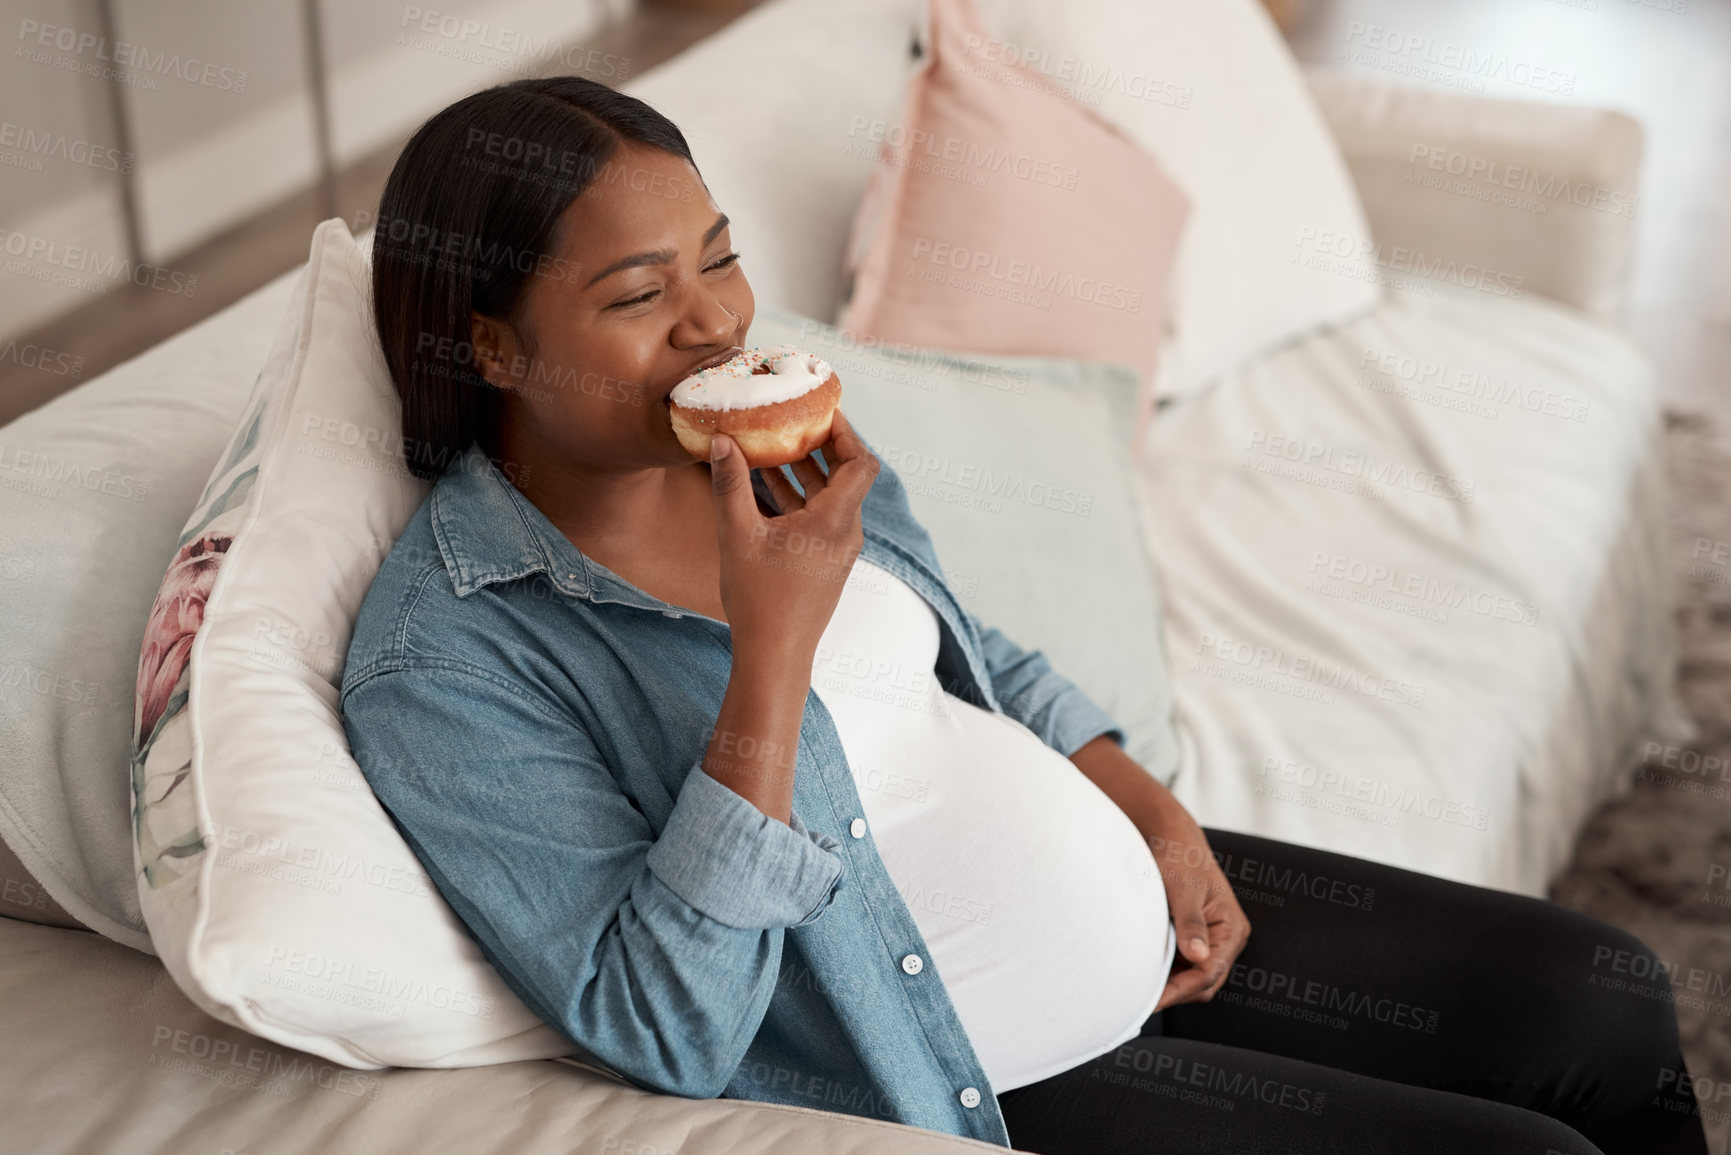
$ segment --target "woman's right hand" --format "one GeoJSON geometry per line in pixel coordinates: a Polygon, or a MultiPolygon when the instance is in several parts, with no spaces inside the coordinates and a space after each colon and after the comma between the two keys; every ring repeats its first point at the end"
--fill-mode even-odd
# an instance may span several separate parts
{"type": "Polygon", "coordinates": [[[806,674],[863,542],[861,505],[881,466],[838,408],[833,415],[830,439],[820,447],[831,467],[827,476],[813,454],[791,465],[805,493],[803,499],[778,467],[761,471],[782,514],[767,518],[759,511],[744,458],[734,439],[718,433],[712,440],[711,469],[721,555],[720,596],[731,628],[735,655],[750,654],[772,662],[800,662],[806,674]]]}

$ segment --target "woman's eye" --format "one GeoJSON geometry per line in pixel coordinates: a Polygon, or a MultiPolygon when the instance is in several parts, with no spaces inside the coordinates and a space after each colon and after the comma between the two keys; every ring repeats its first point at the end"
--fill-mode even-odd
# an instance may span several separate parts
{"type": "Polygon", "coordinates": [[[740,259],[740,254],[737,250],[728,254],[711,265],[709,269],[713,270],[720,269],[736,263],[740,259]]]}
{"type": "Polygon", "coordinates": [[[610,308],[622,308],[646,302],[652,299],[658,294],[659,290],[653,290],[640,296],[626,300],[614,303],[610,308]]]}

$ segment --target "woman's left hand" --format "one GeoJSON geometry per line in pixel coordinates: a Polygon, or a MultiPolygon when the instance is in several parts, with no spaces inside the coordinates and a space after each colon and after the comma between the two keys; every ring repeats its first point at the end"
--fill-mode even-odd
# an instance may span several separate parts
{"type": "Polygon", "coordinates": [[[1163,882],[1171,918],[1176,928],[1178,954],[1155,1011],[1180,1003],[1209,1001],[1225,982],[1250,933],[1250,925],[1197,823],[1165,786],[1134,761],[1110,735],[1100,735],[1069,755],[1071,761],[1127,815],[1149,845],[1163,882]]]}
{"type": "Polygon", "coordinates": [[[1163,814],[1156,830],[1145,835],[1164,882],[1170,915],[1176,929],[1178,952],[1166,985],[1156,1005],[1156,1012],[1177,1004],[1210,1001],[1226,981],[1233,964],[1249,937],[1250,925],[1201,830],[1189,814],[1174,802],[1163,814]]]}

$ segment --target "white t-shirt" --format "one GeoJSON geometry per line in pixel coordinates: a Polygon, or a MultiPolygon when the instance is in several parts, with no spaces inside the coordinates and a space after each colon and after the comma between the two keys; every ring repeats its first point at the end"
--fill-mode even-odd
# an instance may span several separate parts
{"type": "Polygon", "coordinates": [[[928,603],[902,580],[859,557],[818,648],[811,684],[836,724],[880,856],[908,906],[995,1092],[1010,1090],[1070,1069],[1135,1037],[1163,989],[1175,952],[1175,935],[1154,856],[1129,818],[1072,763],[1019,722],[965,702],[938,686],[939,619],[928,603]]]}

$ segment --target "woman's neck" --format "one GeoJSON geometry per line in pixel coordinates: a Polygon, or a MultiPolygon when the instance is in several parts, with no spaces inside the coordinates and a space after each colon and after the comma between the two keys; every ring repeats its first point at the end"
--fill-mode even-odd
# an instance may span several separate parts
{"type": "Polygon", "coordinates": [[[694,460],[689,467],[664,467],[623,470],[596,468],[575,463],[533,432],[504,419],[489,454],[516,467],[507,473],[515,487],[583,553],[615,569],[611,561],[664,555],[668,544],[684,535],[666,531],[684,527],[693,515],[705,512],[693,507],[708,496],[708,467],[694,460]]]}

